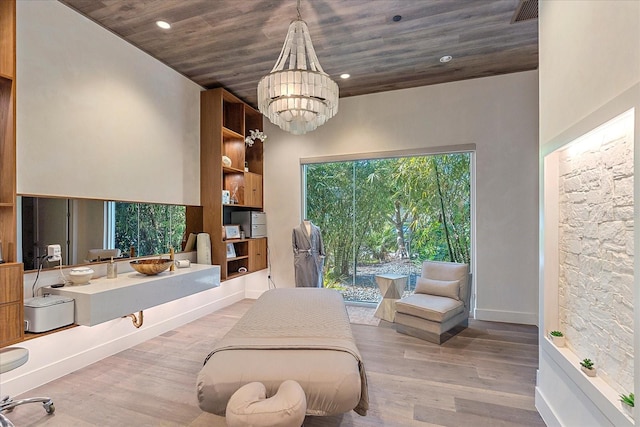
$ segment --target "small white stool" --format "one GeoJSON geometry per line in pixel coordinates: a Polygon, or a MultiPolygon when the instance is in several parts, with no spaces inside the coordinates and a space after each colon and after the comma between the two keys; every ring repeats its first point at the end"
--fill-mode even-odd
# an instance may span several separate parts
{"type": "Polygon", "coordinates": [[[382,298],[378,305],[374,316],[389,322],[394,322],[395,316],[395,302],[402,297],[403,292],[407,283],[408,277],[409,276],[396,274],[383,274],[375,276],[375,280],[379,288],[382,298]]]}
{"type": "MultiPolygon", "coordinates": [[[[9,396],[5,396],[0,399],[0,426],[5,427],[14,427],[13,423],[1,413],[5,411],[10,412],[17,406],[29,403],[42,403],[47,414],[53,414],[55,410],[53,402],[50,397],[42,397],[14,400],[9,396]]],[[[23,365],[28,361],[29,353],[26,348],[16,347],[9,347],[0,349],[0,374],[13,370],[23,365]]]]}

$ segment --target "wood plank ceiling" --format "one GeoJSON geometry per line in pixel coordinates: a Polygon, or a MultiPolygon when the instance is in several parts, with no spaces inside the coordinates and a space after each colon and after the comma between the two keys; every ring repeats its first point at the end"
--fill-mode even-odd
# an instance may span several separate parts
{"type": "MultiPolygon", "coordinates": [[[[523,0],[301,0],[299,13],[309,26],[312,41],[322,67],[339,85],[341,97],[359,95],[536,69],[538,64],[538,39],[537,0],[524,0],[524,4],[535,5],[534,18],[513,22],[523,0]],[[448,64],[438,61],[444,55],[454,56],[448,64]],[[343,73],[349,73],[351,78],[344,80],[339,77],[343,73]]],[[[205,88],[224,87],[253,106],[257,105],[256,90],[259,79],[270,72],[281,50],[289,24],[296,16],[296,0],[59,0],[146,52],[205,88]],[[163,30],[154,25],[157,20],[164,20],[172,24],[172,29],[163,30]]]]}

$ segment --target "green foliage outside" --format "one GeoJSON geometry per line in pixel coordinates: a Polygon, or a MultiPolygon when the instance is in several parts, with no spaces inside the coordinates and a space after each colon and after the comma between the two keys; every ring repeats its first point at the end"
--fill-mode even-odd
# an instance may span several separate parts
{"type": "Polygon", "coordinates": [[[325,286],[337,286],[347,280],[354,265],[364,265],[380,263],[395,259],[410,259],[418,266],[425,259],[464,262],[470,261],[470,190],[470,153],[451,154],[348,162],[338,162],[306,165],[306,201],[307,217],[321,228],[327,254],[325,262],[325,286]]]}
{"type": "Polygon", "coordinates": [[[182,206],[142,203],[132,203],[116,202],[115,211],[116,224],[115,237],[116,248],[120,248],[123,253],[129,253],[131,247],[134,247],[136,256],[141,256],[168,253],[172,246],[176,251],[180,249],[186,225],[186,208],[182,206]]]}

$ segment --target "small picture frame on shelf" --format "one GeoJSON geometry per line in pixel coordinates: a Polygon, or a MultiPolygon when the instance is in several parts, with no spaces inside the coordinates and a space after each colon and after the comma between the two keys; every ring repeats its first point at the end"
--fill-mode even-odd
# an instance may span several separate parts
{"type": "Polygon", "coordinates": [[[239,239],[240,237],[240,229],[239,225],[225,225],[224,227],[225,231],[225,235],[227,240],[234,239],[239,239]]]}
{"type": "Polygon", "coordinates": [[[235,248],[233,243],[227,243],[226,246],[226,258],[235,258],[236,256],[235,248]]]}

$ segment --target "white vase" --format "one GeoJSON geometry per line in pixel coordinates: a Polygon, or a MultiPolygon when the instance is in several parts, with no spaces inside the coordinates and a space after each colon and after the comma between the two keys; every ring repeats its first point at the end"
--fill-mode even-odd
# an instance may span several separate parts
{"type": "Polygon", "coordinates": [[[552,342],[558,347],[564,347],[565,345],[565,337],[563,336],[554,336],[550,334],[549,335],[549,336],[552,342]]]}
{"type": "Polygon", "coordinates": [[[591,377],[595,377],[596,375],[596,368],[594,367],[591,369],[589,369],[581,365],[581,369],[587,376],[591,377]]]}

